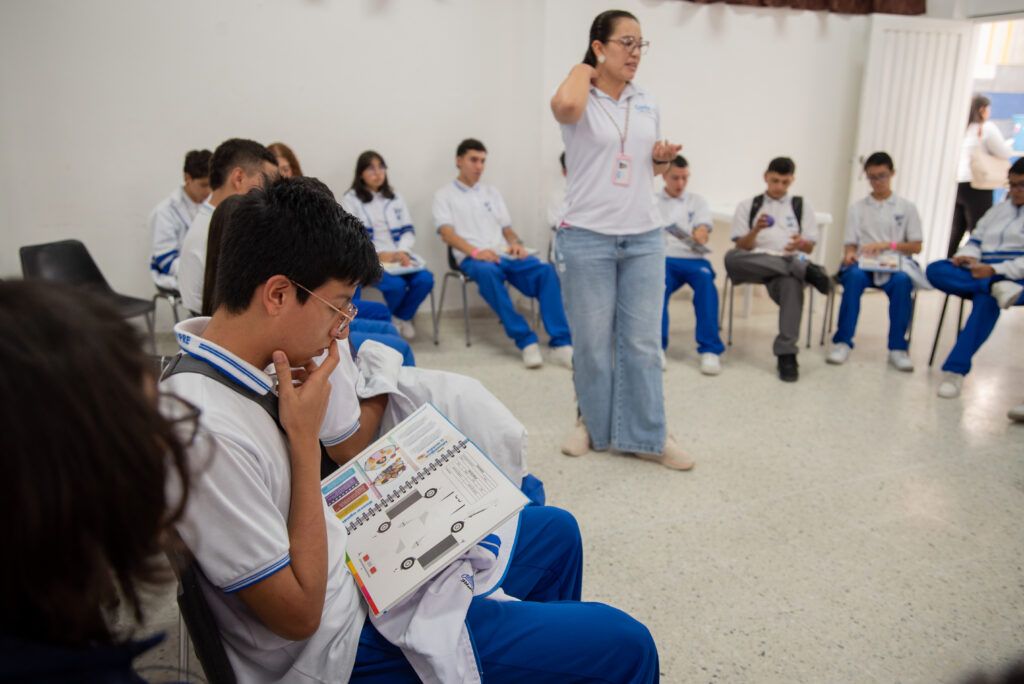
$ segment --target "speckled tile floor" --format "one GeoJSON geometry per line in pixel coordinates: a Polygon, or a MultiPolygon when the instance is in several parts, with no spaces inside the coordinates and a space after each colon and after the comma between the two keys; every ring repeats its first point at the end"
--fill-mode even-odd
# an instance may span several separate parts
{"type": "MultiPolygon", "coordinates": [[[[665,682],[956,682],[973,669],[995,669],[1024,655],[1024,426],[1007,421],[1006,410],[1024,400],[1024,310],[1006,314],[981,352],[958,400],[936,398],[940,361],[951,345],[954,323],[948,318],[935,369],[926,367],[942,297],[932,292],[920,296],[911,355],[918,369],[910,375],[885,365],[886,299],[874,293],[865,296],[856,350],[844,367],[827,366],[821,347],[801,350],[801,381],[791,386],[776,380],[770,347],[778,311],[765,297],[754,297],[751,316],[735,320],[734,346],[723,356],[723,375],[705,378],[697,370],[691,302],[675,298],[665,391],[670,427],[699,461],[694,472],[676,473],[622,456],[595,453],[576,459],[560,455],[557,445],[575,416],[570,374],[557,366],[528,372],[489,314],[473,319],[473,346],[464,347],[460,318],[443,320],[440,347],[418,338],[414,346],[420,366],[463,372],[479,378],[517,414],[530,431],[530,465],[546,485],[549,503],[571,510],[581,523],[586,547],[584,598],[612,603],[648,624],[658,644],[665,682]]],[[[155,599],[149,629],[169,631],[166,643],[139,663],[141,668],[177,665],[177,615],[171,590],[155,599]]],[[[144,672],[155,680],[172,678],[169,670],[153,669],[144,672]]],[[[424,316],[418,330],[428,333],[429,317],[424,316]]],[[[823,306],[816,300],[816,325],[823,306]]]]}

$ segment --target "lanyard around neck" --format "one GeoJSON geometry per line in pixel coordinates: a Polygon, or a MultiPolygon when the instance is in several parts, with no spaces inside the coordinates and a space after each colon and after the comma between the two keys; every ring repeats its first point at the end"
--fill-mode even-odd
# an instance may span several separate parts
{"type": "Polygon", "coordinates": [[[620,128],[613,116],[603,104],[598,96],[594,95],[595,100],[600,108],[606,115],[612,123],[615,128],[620,140],[620,153],[624,153],[625,142],[628,136],[631,106],[627,97],[627,105],[625,117],[624,128],[620,128]]]}

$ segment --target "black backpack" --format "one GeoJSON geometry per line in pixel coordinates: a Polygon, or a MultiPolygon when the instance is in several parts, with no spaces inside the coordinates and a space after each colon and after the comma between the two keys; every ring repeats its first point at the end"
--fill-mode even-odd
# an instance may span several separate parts
{"type": "MultiPolygon", "coordinates": [[[[802,235],[803,199],[801,196],[792,196],[792,205],[798,227],[798,234],[802,235]]],[[[762,208],[764,201],[764,194],[760,194],[754,198],[751,207],[748,220],[748,225],[752,230],[755,218],[758,212],[762,208]]]]}

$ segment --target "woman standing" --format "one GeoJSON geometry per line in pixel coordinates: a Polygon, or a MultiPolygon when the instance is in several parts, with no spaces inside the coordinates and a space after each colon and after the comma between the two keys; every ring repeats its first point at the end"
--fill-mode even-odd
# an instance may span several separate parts
{"type": "Polygon", "coordinates": [[[953,221],[947,256],[951,258],[958,249],[965,232],[972,232],[977,222],[993,204],[992,190],[978,189],[971,186],[972,177],[971,160],[975,150],[980,147],[982,152],[1001,159],[1009,159],[1012,153],[1012,147],[1003,137],[998,127],[990,121],[990,99],[981,95],[976,95],[972,100],[968,125],[962,145],[958,168],[958,184],[953,221]]]}
{"type": "Polygon", "coordinates": [[[646,47],[637,17],[625,11],[613,10],[597,15],[590,28],[590,43],[582,65],[575,65],[552,99],[551,108],[561,127],[566,152],[567,184],[565,211],[556,238],[555,256],[574,340],[574,381],[582,417],[561,448],[567,455],[581,455],[590,448],[631,453],[673,469],[686,470],[695,465],[666,431],[661,367],[659,359],[661,307],[664,290],[664,243],[652,186],[654,174],[663,172],[682,147],[660,140],[659,109],[648,94],[632,82],[646,47]]]}
{"type": "Polygon", "coordinates": [[[361,220],[373,243],[384,268],[383,278],[375,286],[382,292],[392,317],[392,322],[406,339],[414,339],[415,333],[412,319],[422,302],[431,293],[434,283],[433,275],[411,251],[415,241],[415,234],[408,208],[401,196],[394,192],[388,181],[386,164],[380,154],[370,150],[362,153],[357,160],[354,178],[350,190],[343,196],[341,203],[344,209],[361,220]]]}

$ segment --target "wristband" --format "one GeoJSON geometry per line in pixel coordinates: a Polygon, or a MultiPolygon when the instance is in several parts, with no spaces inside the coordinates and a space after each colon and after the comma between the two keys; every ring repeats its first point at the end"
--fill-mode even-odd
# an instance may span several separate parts
{"type": "Polygon", "coordinates": [[[480,251],[480,249],[478,248],[474,248],[470,253],[470,257],[475,259],[480,251]]]}
{"type": "Polygon", "coordinates": [[[898,247],[898,243],[896,241],[892,241],[891,243],[890,241],[890,249],[894,251],[896,251],[898,247]]]}

